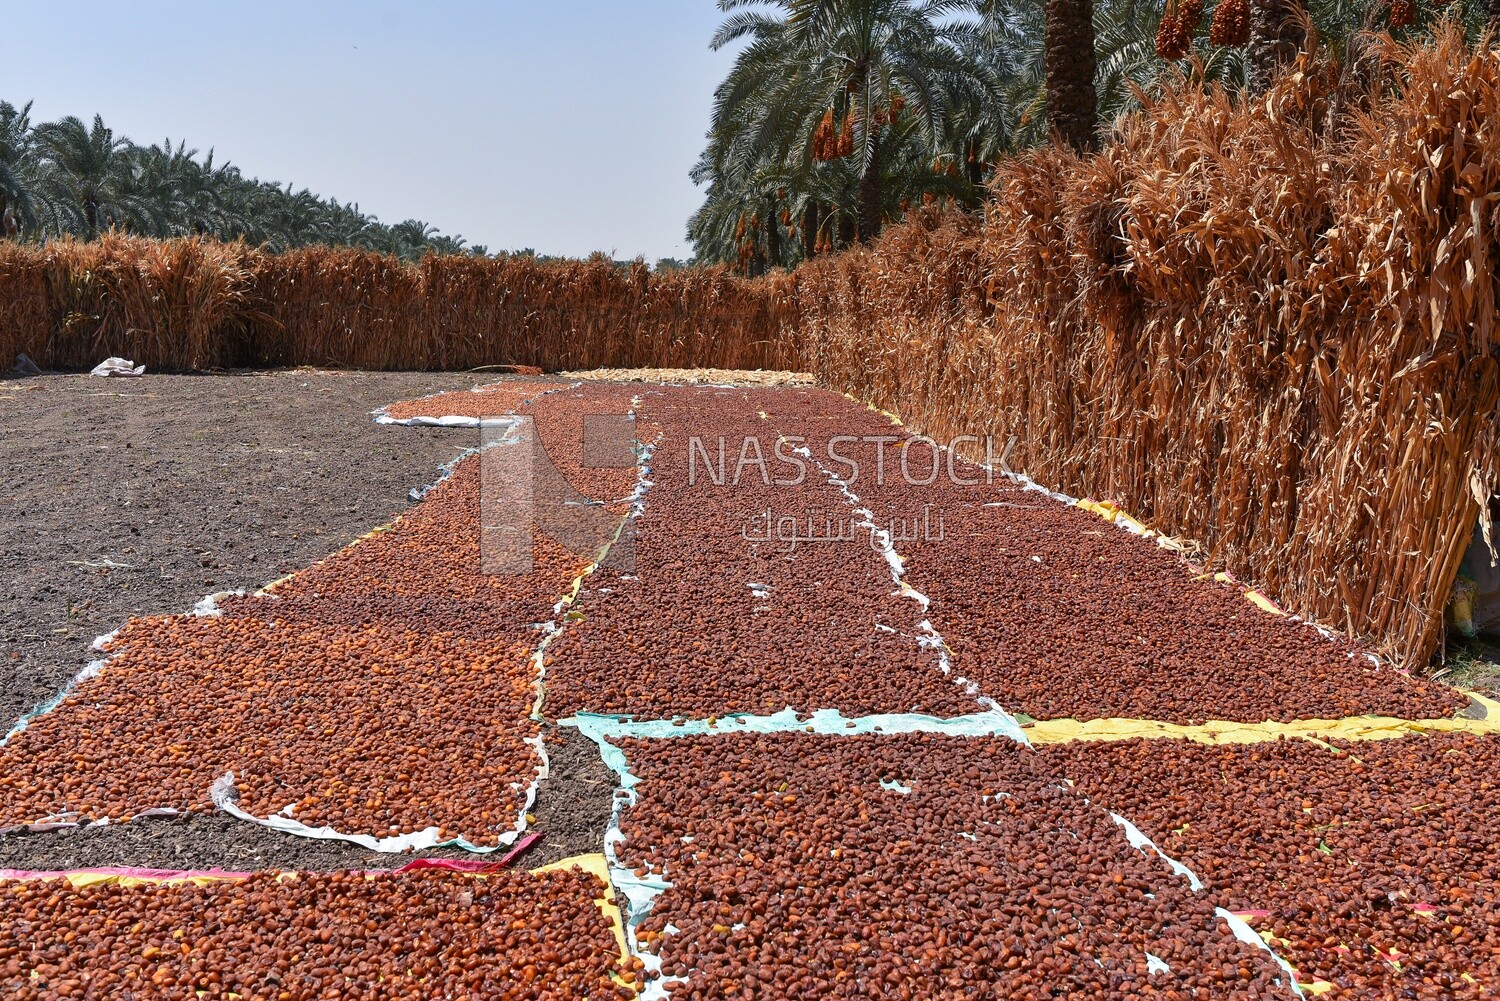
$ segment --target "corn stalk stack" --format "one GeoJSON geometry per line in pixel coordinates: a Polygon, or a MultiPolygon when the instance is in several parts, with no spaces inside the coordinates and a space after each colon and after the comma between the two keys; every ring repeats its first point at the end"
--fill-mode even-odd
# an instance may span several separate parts
{"type": "Polygon", "coordinates": [[[1115,141],[1096,157],[1041,150],[1003,166],[985,223],[931,216],[894,231],[870,249],[814,262],[797,273],[803,351],[822,380],[897,413],[936,437],[979,432],[1018,438],[1010,465],[1059,490],[1115,501],[1166,532],[1196,540],[1211,563],[1262,584],[1293,611],[1362,636],[1407,665],[1423,664],[1442,639],[1442,612],[1483,500],[1497,490],[1496,244],[1500,212],[1500,61],[1445,28],[1426,48],[1383,44],[1378,83],[1355,92],[1336,66],[1309,58],[1253,103],[1189,86],[1171,87],[1121,124],[1115,141]]]}

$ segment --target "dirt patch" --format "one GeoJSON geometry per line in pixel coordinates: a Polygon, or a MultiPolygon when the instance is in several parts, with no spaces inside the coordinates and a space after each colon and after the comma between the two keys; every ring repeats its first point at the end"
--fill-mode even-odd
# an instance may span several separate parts
{"type": "MultiPolygon", "coordinates": [[[[238,871],[267,869],[320,871],[353,868],[386,869],[398,867],[414,856],[375,853],[348,843],[294,837],[222,814],[143,819],[95,828],[0,836],[0,868],[50,871],[97,867],[122,866],[182,870],[214,867],[238,871]]],[[[428,856],[475,857],[460,849],[439,849],[421,853],[428,856]]]]}
{"type": "Polygon", "coordinates": [[[543,730],[550,767],[550,777],[541,785],[533,814],[536,820],[534,829],[545,836],[526,853],[524,861],[527,866],[534,867],[577,855],[601,851],[611,817],[616,776],[604,763],[597,746],[588,738],[571,728],[550,726],[543,730]]]}
{"type": "MultiPolygon", "coordinates": [[[[210,592],[258,586],[317,561],[407,507],[409,490],[435,480],[441,466],[478,441],[476,430],[378,426],[370,420],[370,410],[403,399],[495,381],[492,375],[299,371],[108,380],[77,376],[50,376],[0,382],[0,445],[9,471],[0,535],[8,569],[0,583],[0,729],[58,692],[91,658],[90,641],[134,616],[181,612],[210,592]]],[[[0,837],[0,867],[43,869],[101,865],[316,869],[397,866],[408,857],[379,855],[353,846],[291,837],[221,815],[136,821],[122,826],[0,837]]],[[[558,827],[526,855],[528,865],[600,848],[613,785],[592,785],[603,766],[591,744],[585,741],[551,746],[554,773],[537,814],[558,827]],[[570,801],[585,792],[595,797],[587,806],[570,801]]]]}

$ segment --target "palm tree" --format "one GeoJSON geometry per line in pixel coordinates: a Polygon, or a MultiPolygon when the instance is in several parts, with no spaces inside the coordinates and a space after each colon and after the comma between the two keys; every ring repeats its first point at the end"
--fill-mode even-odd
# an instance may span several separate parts
{"type": "Polygon", "coordinates": [[[982,194],[988,166],[1025,145],[1025,122],[1042,110],[1031,106],[1044,79],[1044,65],[1030,29],[1037,25],[1025,7],[1015,8],[1009,0],[976,0],[975,11],[979,18],[973,24],[952,30],[952,36],[963,58],[969,63],[978,86],[953,95],[950,100],[948,150],[964,168],[974,194],[982,194]]]}
{"type": "Polygon", "coordinates": [[[87,128],[79,118],[70,116],[39,129],[37,138],[44,186],[52,196],[55,212],[81,214],[87,237],[92,238],[98,235],[101,212],[112,219],[117,216],[114,200],[121,181],[129,169],[128,159],[129,141],[123,137],[118,138],[104,124],[101,116],[95,115],[92,126],[87,128]]]}
{"type": "Polygon", "coordinates": [[[31,102],[18,109],[8,102],[0,101],[0,216],[4,216],[7,230],[13,227],[28,228],[35,225],[34,204],[31,188],[33,181],[29,167],[32,132],[30,120],[31,102]]]}
{"type": "Polygon", "coordinates": [[[1248,49],[1249,62],[1248,83],[1251,94],[1263,94],[1270,86],[1280,68],[1294,59],[1305,43],[1305,26],[1307,11],[1305,0],[1254,0],[1251,4],[1251,37],[1248,49]]]}
{"type": "Polygon", "coordinates": [[[358,205],[319,197],[304,189],[247,178],[230,163],[216,163],[212,149],[204,157],[181,141],[139,147],[106,127],[98,115],[88,127],[78,117],[32,126],[29,105],[19,108],[0,100],[0,213],[7,231],[30,237],[68,234],[93,239],[102,229],[121,229],[151,237],[197,235],[242,240],[277,251],[310,244],[357,246],[414,260],[426,253],[465,253],[465,240],[440,234],[432,227],[415,219],[390,227],[360,211],[358,205]]]}
{"type": "Polygon", "coordinates": [[[1046,0],[1045,60],[1047,117],[1053,133],[1074,149],[1082,153],[1096,148],[1098,143],[1098,99],[1095,83],[1097,64],[1092,0],[1046,0]]]}
{"type": "Polygon", "coordinates": [[[855,201],[858,239],[871,240],[883,225],[885,157],[893,154],[889,134],[899,127],[918,134],[930,150],[938,149],[946,130],[948,105],[955,93],[981,87],[942,20],[969,7],[965,0],[720,0],[720,9],[730,14],[710,43],[714,49],[749,39],[729,76],[716,93],[708,159],[717,173],[740,175],[740,186],[752,175],[783,167],[810,173],[816,163],[851,158],[859,170],[855,201]]]}
{"type": "MultiPolygon", "coordinates": [[[[990,46],[999,56],[1007,129],[1003,151],[1008,152],[1048,142],[1047,48],[1042,42],[1047,36],[1049,7],[1029,0],[979,0],[978,6],[991,41],[990,46]]],[[[1093,4],[1095,117],[1100,121],[1111,121],[1135,105],[1137,88],[1149,93],[1158,84],[1166,65],[1155,53],[1155,36],[1162,12],[1162,0],[1098,0],[1093,4]]],[[[1212,56],[1206,70],[1211,76],[1219,71],[1212,56]]]]}
{"type": "Polygon", "coordinates": [[[409,219],[391,227],[391,236],[400,244],[410,247],[419,247],[425,245],[437,231],[435,227],[416,219],[409,219]]]}

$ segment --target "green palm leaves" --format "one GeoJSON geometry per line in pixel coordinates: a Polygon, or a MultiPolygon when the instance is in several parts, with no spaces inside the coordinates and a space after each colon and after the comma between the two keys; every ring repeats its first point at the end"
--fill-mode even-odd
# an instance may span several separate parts
{"type": "MultiPolygon", "coordinates": [[[[980,203],[991,166],[1010,153],[1048,141],[1049,129],[1062,128],[1073,145],[1090,145],[1096,120],[1107,125],[1178,75],[1239,90],[1288,61],[1286,38],[1300,39],[1305,16],[1318,43],[1340,57],[1361,32],[1389,27],[1390,0],[1206,0],[1196,28],[1171,64],[1157,54],[1156,36],[1165,8],[1182,0],[733,0],[719,0],[725,19],[710,43],[715,48],[741,46],[729,75],[715,92],[707,145],[691,176],[707,188],[704,204],[688,223],[698,262],[732,264],[753,275],[868,238],[910,206],[937,197],[970,208],[980,203]],[[1249,6],[1252,28],[1250,45],[1221,46],[1210,43],[1212,17],[1226,1],[1249,6]],[[1049,115],[1048,50],[1054,71],[1049,115]]],[[[1437,17],[1458,17],[1476,38],[1500,0],[1421,0],[1414,25],[1396,29],[1401,37],[1428,30],[1437,17]]]]}
{"type": "Polygon", "coordinates": [[[986,128],[1003,98],[985,60],[976,60],[975,24],[958,16],[972,5],[954,0],[720,0],[728,16],[711,42],[714,48],[743,44],[729,75],[716,91],[708,145],[693,175],[710,186],[707,202],[688,227],[701,259],[735,262],[753,273],[767,266],[788,265],[821,249],[872,238],[904,202],[930,195],[976,200],[978,195],[961,166],[970,152],[995,146],[986,128]]]}
{"type": "Polygon", "coordinates": [[[72,116],[52,123],[32,124],[29,104],[19,108],[0,100],[0,214],[6,222],[0,236],[39,238],[68,235],[89,239],[112,229],[156,238],[199,234],[246,241],[275,250],[315,244],[356,246],[416,260],[426,253],[463,253],[465,240],[440,234],[435,228],[416,219],[388,226],[361,212],[358,206],[316,196],[309,191],[248,178],[229,163],[216,163],[213,150],[204,155],[180,141],[141,147],[114,133],[97,115],[90,124],[72,116]]]}

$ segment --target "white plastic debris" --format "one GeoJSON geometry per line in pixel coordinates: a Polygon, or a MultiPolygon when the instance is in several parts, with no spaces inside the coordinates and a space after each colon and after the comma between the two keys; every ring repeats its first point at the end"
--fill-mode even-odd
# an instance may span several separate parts
{"type": "Polygon", "coordinates": [[[91,370],[90,375],[100,377],[138,377],[144,375],[147,367],[143,365],[136,366],[132,361],[118,357],[112,356],[100,363],[91,370]]]}

